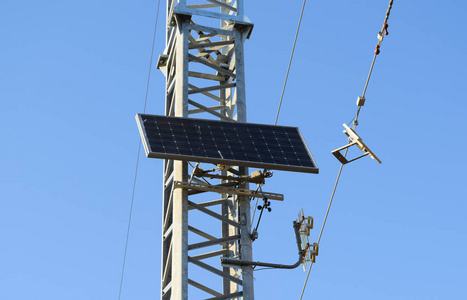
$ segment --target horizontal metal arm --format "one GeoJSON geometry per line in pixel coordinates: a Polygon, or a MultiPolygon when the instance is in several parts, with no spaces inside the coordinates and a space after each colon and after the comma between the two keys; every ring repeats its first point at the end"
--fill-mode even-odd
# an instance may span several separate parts
{"type": "Polygon", "coordinates": [[[305,250],[301,248],[301,242],[299,230],[299,224],[294,220],[293,225],[295,233],[297,245],[299,253],[299,258],[297,262],[291,265],[288,265],[271,263],[248,261],[227,258],[221,257],[221,264],[225,266],[227,265],[238,266],[258,266],[275,268],[286,269],[293,269],[299,266],[303,261],[305,253],[305,250]]]}

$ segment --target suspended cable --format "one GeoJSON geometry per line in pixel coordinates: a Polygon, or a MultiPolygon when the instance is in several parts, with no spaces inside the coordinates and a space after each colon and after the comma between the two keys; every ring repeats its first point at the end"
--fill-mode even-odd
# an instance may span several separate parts
{"type": "Polygon", "coordinates": [[[296,32],[292,49],[291,54],[289,61],[285,79],[281,95],[278,109],[275,121],[275,125],[277,125],[277,123],[284,95],[286,87],[290,69],[293,58],[295,47],[299,32],[303,14],[306,2],[306,0],[304,0],[303,3],[301,11],[297,29],[296,32]]]}
{"type": "MultiPolygon", "coordinates": [[[[379,41],[376,47],[370,69],[364,88],[362,96],[364,99],[366,92],[372,72],[375,63],[376,57],[380,52],[381,44],[384,38],[384,35],[388,35],[388,25],[387,23],[393,3],[393,0],[390,0],[389,3],[382,29],[379,33],[378,36],[379,41]]],[[[317,243],[319,245],[326,223],[335,194],[339,181],[342,171],[344,164],[342,163],[339,170],[338,174],[331,196],[325,216],[318,238],[317,243]]],[[[311,263],[309,269],[307,273],[306,279],[301,293],[300,300],[302,300],[311,270],[313,263],[311,263]]],[[[356,114],[353,120],[353,130],[358,124],[358,119],[360,112],[362,106],[359,106],[356,114]]],[[[349,149],[347,147],[343,156],[346,157],[349,149]]]]}
{"type": "MultiPolygon", "coordinates": [[[[125,268],[129,237],[131,225],[131,221],[135,194],[137,178],[139,162],[140,155],[141,149],[141,140],[139,140],[138,147],[134,177],[129,215],[125,245],[121,276],[119,290],[119,294],[118,299],[121,300],[121,295],[125,268]]],[[[143,113],[147,112],[146,111],[147,103],[149,89],[153,58],[154,48],[157,30],[158,17],[159,15],[160,0],[158,0],[156,16],[152,45],[150,59],[146,90],[144,104],[143,113]]]]}
{"type": "MultiPolygon", "coordinates": [[[[365,98],[365,96],[367,89],[371,76],[376,59],[377,56],[380,52],[380,48],[385,35],[388,35],[388,23],[387,23],[393,3],[393,0],[390,0],[389,4],[383,24],[382,29],[379,33],[378,36],[378,44],[377,44],[375,49],[373,58],[366,82],[363,90],[362,97],[365,98]]],[[[353,122],[354,122],[354,126],[358,125],[358,119],[360,112],[362,106],[358,106],[357,112],[353,122]]]]}
{"type": "MultiPolygon", "coordinates": [[[[337,187],[341,174],[344,164],[341,164],[335,184],[332,193],[328,206],[322,226],[319,235],[317,242],[318,246],[319,245],[324,229],[330,210],[333,200],[337,187]]],[[[307,273],[306,279],[301,293],[300,300],[302,299],[308,280],[311,270],[313,263],[311,263],[309,269],[307,273]]],[[[344,153],[344,157],[346,157],[348,151],[348,147],[344,153]]]]}
{"type": "MultiPolygon", "coordinates": [[[[280,99],[277,113],[274,125],[277,125],[278,119],[280,112],[287,83],[293,57],[296,44],[300,28],[304,10],[306,2],[306,0],[304,0],[301,10],[297,28],[290,57],[285,78],[283,87],[280,99]]],[[[263,202],[264,200],[264,204],[260,210],[261,210],[257,225],[253,232],[253,236],[256,234],[263,211],[266,207],[270,211],[269,205],[267,200],[264,196],[263,202]]],[[[252,220],[250,224],[252,224],[254,219],[257,206],[259,198],[257,198],[253,214],[252,220]]],[[[261,186],[259,184],[258,187],[257,192],[259,188],[262,194],[261,186]]],[[[264,172],[267,172],[266,168],[264,172]]]]}

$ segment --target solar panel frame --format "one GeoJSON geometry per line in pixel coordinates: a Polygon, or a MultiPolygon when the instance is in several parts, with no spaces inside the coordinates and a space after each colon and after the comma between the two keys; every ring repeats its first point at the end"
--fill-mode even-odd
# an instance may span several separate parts
{"type": "Polygon", "coordinates": [[[136,119],[147,157],[154,158],[169,159],[249,167],[310,173],[318,173],[319,169],[298,127],[272,125],[189,118],[173,117],[157,115],[137,114],[136,119]],[[206,148],[208,140],[211,146],[206,148]],[[153,123],[145,121],[153,119],[153,123]]]}

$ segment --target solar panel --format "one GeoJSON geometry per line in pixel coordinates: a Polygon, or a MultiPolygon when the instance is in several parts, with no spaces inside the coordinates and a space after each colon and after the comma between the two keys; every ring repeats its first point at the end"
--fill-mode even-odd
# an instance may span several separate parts
{"type": "Polygon", "coordinates": [[[204,119],[186,118],[141,114],[137,114],[136,118],[147,156],[153,158],[182,160],[239,166],[312,173],[318,173],[318,168],[298,128],[296,127],[278,126],[259,124],[210,120],[204,119]]]}

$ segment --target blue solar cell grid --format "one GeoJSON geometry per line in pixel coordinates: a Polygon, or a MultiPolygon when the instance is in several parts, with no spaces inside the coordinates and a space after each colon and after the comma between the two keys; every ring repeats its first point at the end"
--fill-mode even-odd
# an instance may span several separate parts
{"type": "Polygon", "coordinates": [[[187,160],[221,164],[303,172],[318,173],[318,168],[298,128],[294,127],[276,126],[260,124],[218,121],[202,119],[171,117],[154,115],[138,114],[136,117],[148,157],[187,160]]]}

